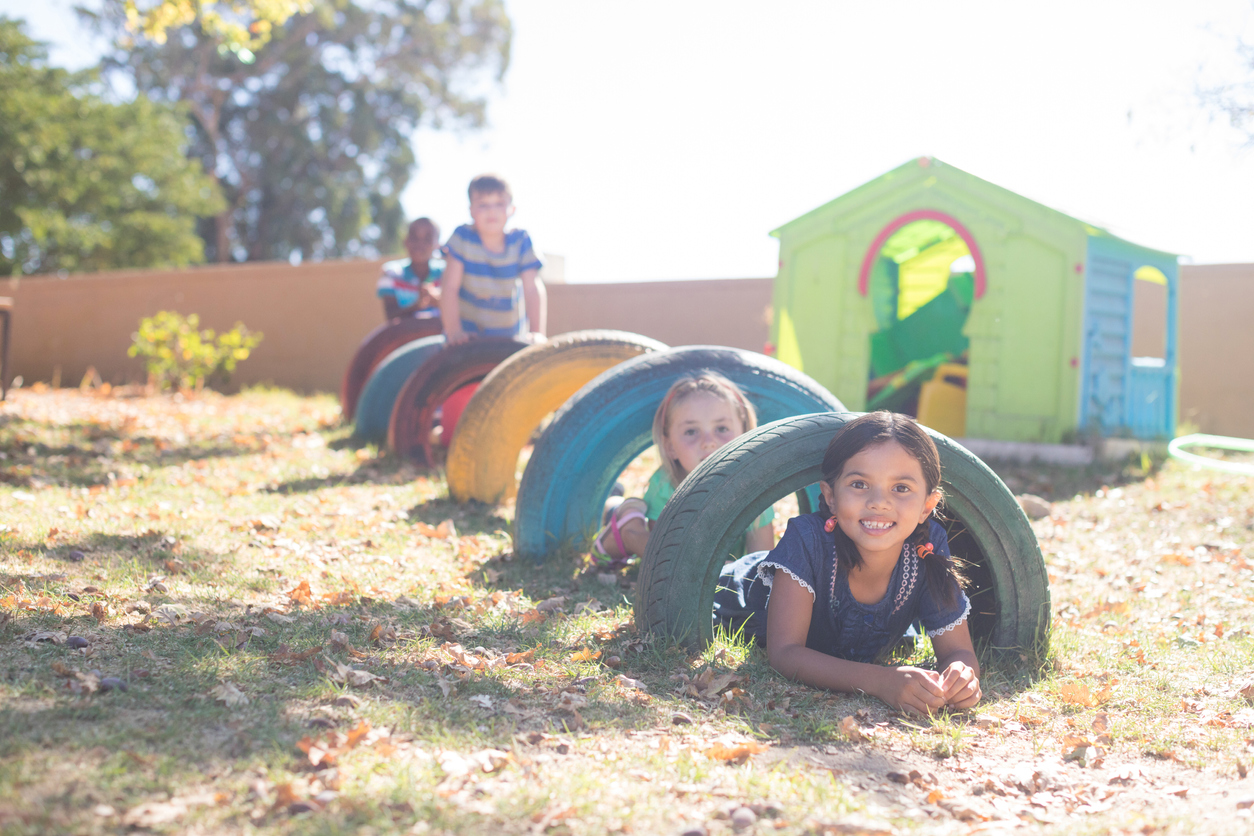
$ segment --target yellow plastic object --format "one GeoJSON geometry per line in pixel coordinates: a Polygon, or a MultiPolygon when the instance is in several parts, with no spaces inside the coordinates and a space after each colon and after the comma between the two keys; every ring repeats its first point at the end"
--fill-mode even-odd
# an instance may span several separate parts
{"type": "Polygon", "coordinates": [[[501,363],[484,379],[461,416],[446,459],[446,476],[450,494],[458,503],[473,499],[492,504],[501,501],[516,489],[514,478],[519,454],[545,416],[560,407],[572,395],[601,372],[638,355],[667,348],[665,344],[637,334],[608,330],[588,330],[567,333],[520,351],[501,363]]]}
{"type": "Polygon", "coordinates": [[[965,437],[967,395],[965,386],[968,370],[966,366],[946,363],[939,366],[931,379],[920,387],[917,416],[918,422],[952,438],[965,437]],[[960,378],[961,384],[950,381],[960,378]]]}

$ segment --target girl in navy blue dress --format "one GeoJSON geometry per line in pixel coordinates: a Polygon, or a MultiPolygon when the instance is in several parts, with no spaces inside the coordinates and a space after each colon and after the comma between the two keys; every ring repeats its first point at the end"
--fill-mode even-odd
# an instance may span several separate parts
{"type": "Polygon", "coordinates": [[[770,665],[786,677],[828,690],[868,693],[899,709],[926,715],[944,707],[967,708],[980,701],[979,669],[966,620],[971,608],[950,555],[945,530],[931,517],[941,499],[939,455],[930,437],[908,416],[876,411],[849,422],[832,440],[823,456],[820,512],[794,518],[774,550],[751,554],[725,566],[715,600],[715,617],[724,625],[765,642],[770,665]],[[938,670],[882,664],[913,623],[921,622],[932,642],[938,670]]]}

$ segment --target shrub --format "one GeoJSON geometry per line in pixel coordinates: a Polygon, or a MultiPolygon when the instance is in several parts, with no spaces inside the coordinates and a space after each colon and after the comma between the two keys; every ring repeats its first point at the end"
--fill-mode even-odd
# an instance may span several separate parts
{"type": "Polygon", "coordinates": [[[132,335],[133,344],[128,350],[128,356],[145,358],[150,384],[164,389],[172,385],[183,390],[201,390],[207,378],[216,377],[224,384],[240,361],[248,358],[251,352],[262,340],[263,334],[251,332],[240,322],[232,330],[216,336],[213,329],[199,330],[199,317],[193,313],[185,317],[176,312],[160,311],[155,315],[141,320],[138,331],[132,335]]]}

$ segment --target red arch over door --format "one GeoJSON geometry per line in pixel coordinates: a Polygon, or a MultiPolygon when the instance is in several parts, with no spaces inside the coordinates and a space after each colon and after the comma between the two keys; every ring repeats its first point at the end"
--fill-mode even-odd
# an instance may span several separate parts
{"type": "Polygon", "coordinates": [[[864,296],[868,294],[870,274],[876,258],[886,242],[897,230],[914,221],[921,220],[934,220],[944,223],[953,229],[967,245],[975,264],[974,295],[976,299],[983,297],[986,286],[986,277],[985,266],[982,254],[969,230],[952,216],[933,210],[917,210],[900,216],[885,227],[878,235],[867,252],[861,267],[858,285],[859,293],[864,296]]]}

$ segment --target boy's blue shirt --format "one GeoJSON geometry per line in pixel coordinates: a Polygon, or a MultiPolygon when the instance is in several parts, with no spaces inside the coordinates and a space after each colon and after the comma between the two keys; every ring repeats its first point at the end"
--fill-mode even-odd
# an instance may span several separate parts
{"type": "MultiPolygon", "coordinates": [[[[438,286],[444,270],[443,264],[432,260],[428,266],[428,276],[421,280],[414,271],[411,259],[399,259],[387,262],[382,267],[382,273],[378,281],[376,292],[379,298],[390,296],[394,297],[401,308],[406,308],[416,303],[419,299],[421,286],[425,284],[438,286]]],[[[420,309],[417,313],[423,315],[433,314],[438,315],[438,307],[420,309]]]]}

